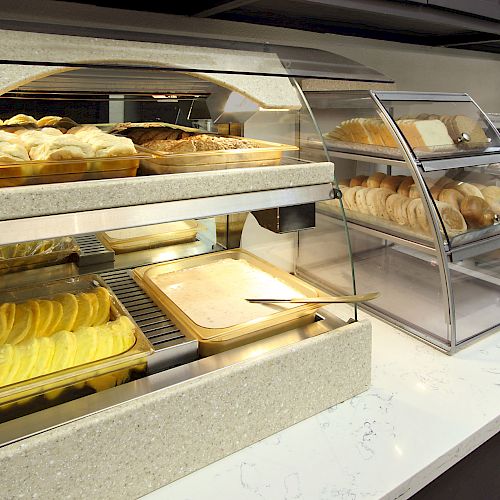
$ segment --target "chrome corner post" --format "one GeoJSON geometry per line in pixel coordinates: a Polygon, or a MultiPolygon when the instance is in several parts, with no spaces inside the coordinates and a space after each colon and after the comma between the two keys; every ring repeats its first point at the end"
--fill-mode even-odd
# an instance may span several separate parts
{"type": "MultiPolygon", "coordinates": [[[[325,156],[328,162],[334,163],[331,158],[320,128],[317,122],[316,118],[304,93],[299,83],[295,78],[291,77],[291,80],[297,91],[302,102],[306,108],[315,130],[321,142],[325,156]]],[[[342,198],[339,199],[343,221],[344,231],[349,255],[353,288],[353,294],[357,293],[355,273],[352,248],[347,221],[342,198]]],[[[353,303],[354,311],[354,319],[358,321],[358,305],[353,303]]],[[[335,173],[332,181],[332,185],[337,191],[339,189],[335,173]]]]}
{"type": "Polygon", "coordinates": [[[435,247],[441,280],[441,284],[443,296],[447,300],[448,308],[445,307],[444,315],[447,326],[448,341],[450,342],[450,347],[447,354],[452,354],[457,348],[456,333],[455,305],[448,261],[441,229],[440,220],[431,197],[428,191],[424,180],[416,159],[411,148],[397,126],[375,91],[371,90],[370,94],[378,109],[379,115],[390,131],[402,150],[405,161],[416,182],[417,187],[422,200],[424,200],[424,207],[426,215],[431,222],[433,230],[432,234],[435,247]]]}

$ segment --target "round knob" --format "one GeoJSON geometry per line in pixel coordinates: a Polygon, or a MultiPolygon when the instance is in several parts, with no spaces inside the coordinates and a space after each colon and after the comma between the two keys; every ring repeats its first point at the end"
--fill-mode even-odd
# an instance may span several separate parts
{"type": "Polygon", "coordinates": [[[464,142],[470,142],[471,138],[469,134],[465,132],[464,131],[458,139],[458,141],[459,143],[464,142]]]}

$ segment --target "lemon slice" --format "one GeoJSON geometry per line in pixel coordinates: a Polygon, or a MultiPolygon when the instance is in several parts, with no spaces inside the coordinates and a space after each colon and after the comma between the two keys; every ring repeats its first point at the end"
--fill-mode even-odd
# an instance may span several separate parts
{"type": "Polygon", "coordinates": [[[120,328],[119,325],[113,325],[111,329],[111,333],[113,341],[113,353],[114,355],[123,353],[124,351],[124,339],[120,328]]]}
{"type": "MultiPolygon", "coordinates": [[[[42,337],[48,335],[48,331],[51,324],[52,324],[54,312],[54,304],[61,305],[56,302],[48,300],[38,300],[39,310],[39,324],[35,334],[36,337],[42,337]]],[[[62,314],[62,305],[61,307],[61,316],[62,314]]]]}
{"type": "Polygon", "coordinates": [[[39,348],[39,341],[35,338],[30,341],[24,342],[16,346],[16,348],[20,357],[20,364],[14,380],[16,382],[29,379],[37,361],[39,348]]]}
{"type": "Polygon", "coordinates": [[[92,295],[95,301],[93,302],[91,298],[91,294],[82,293],[77,296],[78,306],[78,310],[76,318],[73,326],[73,330],[86,326],[91,326],[93,322],[95,314],[93,305],[97,302],[95,295],[92,295]]]}
{"type": "Polygon", "coordinates": [[[8,337],[6,343],[12,344],[16,344],[22,341],[27,335],[30,330],[32,323],[32,309],[29,304],[25,303],[16,304],[15,311],[15,315],[13,325],[8,337]]]}
{"type": "Polygon", "coordinates": [[[124,352],[131,348],[135,344],[136,338],[134,333],[135,329],[134,325],[127,316],[120,316],[117,320],[111,323],[113,333],[117,332],[117,333],[121,338],[121,351],[118,352],[124,352]]]}
{"type": "Polygon", "coordinates": [[[38,339],[39,346],[37,359],[31,373],[32,378],[50,373],[52,361],[55,349],[55,345],[54,341],[52,337],[43,337],[38,339]]]}
{"type": "Polygon", "coordinates": [[[8,385],[12,383],[16,380],[16,376],[19,369],[21,359],[18,350],[16,346],[12,346],[9,368],[6,375],[4,379],[4,385],[8,385]]]}
{"type": "Polygon", "coordinates": [[[93,292],[90,292],[85,294],[90,302],[92,306],[93,313],[92,317],[89,317],[89,319],[85,326],[93,326],[95,325],[100,308],[99,306],[99,302],[97,294],[93,292]]]}
{"type": "Polygon", "coordinates": [[[63,314],[61,319],[59,323],[56,327],[56,331],[66,330],[67,331],[72,331],[77,316],[78,310],[78,302],[74,294],[68,293],[64,293],[54,298],[63,306],[63,314]]]}
{"type": "Polygon", "coordinates": [[[13,325],[15,314],[15,304],[11,303],[5,303],[0,305],[0,346],[4,343],[8,337],[10,332],[13,325]]]}
{"type": "Polygon", "coordinates": [[[71,331],[62,330],[52,336],[55,346],[54,354],[51,365],[51,372],[62,370],[74,366],[74,361],[76,350],[76,337],[71,331]]]}
{"type": "Polygon", "coordinates": [[[63,314],[63,307],[61,303],[57,301],[52,300],[52,313],[51,321],[48,326],[45,332],[44,336],[49,336],[56,332],[57,328],[61,321],[63,314]]]}
{"type": "Polygon", "coordinates": [[[75,358],[74,360],[75,366],[93,361],[96,359],[97,346],[98,342],[98,333],[97,328],[91,327],[85,327],[75,331],[75,335],[77,343],[75,358]]]}
{"type": "Polygon", "coordinates": [[[94,320],[95,321],[93,326],[101,325],[106,323],[109,321],[111,304],[110,297],[109,293],[107,289],[103,287],[98,287],[95,292],[99,305],[98,312],[94,320]]]}
{"type": "Polygon", "coordinates": [[[0,387],[8,384],[7,379],[9,377],[10,373],[14,347],[10,344],[7,344],[0,347],[0,387]]]}

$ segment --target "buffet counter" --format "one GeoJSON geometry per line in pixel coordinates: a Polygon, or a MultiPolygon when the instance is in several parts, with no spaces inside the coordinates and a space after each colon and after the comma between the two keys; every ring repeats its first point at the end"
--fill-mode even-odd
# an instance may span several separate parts
{"type": "Polygon", "coordinates": [[[148,500],[164,498],[174,500],[273,499],[309,499],[408,498],[493,436],[500,429],[500,331],[489,336],[451,357],[421,343],[378,319],[371,317],[373,332],[372,383],[368,391],[221,460],[146,496],[148,500]]]}

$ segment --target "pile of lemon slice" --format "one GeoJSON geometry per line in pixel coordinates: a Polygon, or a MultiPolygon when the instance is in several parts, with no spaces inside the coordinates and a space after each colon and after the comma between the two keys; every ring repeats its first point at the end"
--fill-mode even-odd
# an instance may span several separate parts
{"type": "Polygon", "coordinates": [[[135,344],[134,325],[127,316],[121,316],[117,319],[100,326],[78,328],[73,332],[65,330],[60,331],[51,336],[36,338],[22,342],[16,345],[6,344],[0,347],[0,387],[26,380],[123,353],[135,344]]]}
{"type": "Polygon", "coordinates": [[[79,294],[63,293],[50,300],[38,299],[16,304],[12,303],[4,303],[0,305],[0,344],[11,344],[15,345],[21,342],[35,338],[49,336],[62,330],[72,331],[85,326],[97,326],[109,322],[110,308],[110,295],[106,288],[98,287],[93,291],[79,294]]]}

